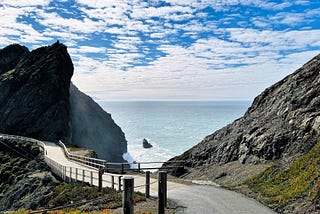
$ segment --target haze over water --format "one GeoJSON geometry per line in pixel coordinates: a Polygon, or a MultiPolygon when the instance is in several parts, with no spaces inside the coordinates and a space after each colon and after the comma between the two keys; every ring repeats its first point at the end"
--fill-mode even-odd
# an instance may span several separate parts
{"type": "Polygon", "coordinates": [[[198,143],[206,136],[232,122],[236,119],[242,116],[250,105],[252,101],[199,101],[195,102],[189,101],[178,102],[174,101],[117,101],[112,102],[98,101],[101,106],[108,112],[111,113],[112,117],[124,132],[128,141],[128,151],[133,160],[141,162],[148,161],[165,161],[173,157],[182,153],[198,143]],[[153,148],[145,149],[141,146],[144,137],[153,145],[153,148]]]}

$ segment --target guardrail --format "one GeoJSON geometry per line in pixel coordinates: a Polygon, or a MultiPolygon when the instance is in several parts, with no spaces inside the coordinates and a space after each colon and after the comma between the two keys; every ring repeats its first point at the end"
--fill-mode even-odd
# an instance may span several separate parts
{"type": "Polygon", "coordinates": [[[105,160],[95,158],[87,157],[70,153],[63,142],[59,140],[59,144],[63,149],[65,154],[68,159],[78,162],[78,163],[93,167],[99,169],[103,168],[106,172],[111,171],[109,170],[116,171],[121,170],[122,175],[125,171],[133,171],[154,170],[162,169],[164,170],[169,169],[180,168],[184,168],[184,161],[178,161],[156,162],[124,162],[120,163],[108,162],[105,160]],[[154,166],[157,164],[159,166],[154,166]],[[169,166],[166,165],[169,164],[169,166]]]}
{"type": "Polygon", "coordinates": [[[163,170],[180,168],[184,168],[185,161],[168,161],[166,162],[130,162],[118,163],[106,162],[105,170],[108,172],[108,171],[113,170],[111,171],[117,170],[121,170],[121,174],[122,173],[125,171],[139,171],[137,172],[148,170],[159,170],[159,169],[163,170]]]}
{"type": "Polygon", "coordinates": [[[61,141],[59,141],[59,145],[63,148],[65,154],[68,159],[72,160],[85,165],[99,169],[101,168],[105,168],[106,165],[106,161],[101,159],[94,158],[78,155],[70,153],[63,142],[61,141]]]}
{"type": "MultiPolygon", "coordinates": [[[[50,158],[46,156],[45,157],[45,161],[51,169],[53,173],[62,179],[63,181],[71,183],[77,181],[89,183],[92,186],[99,186],[99,171],[95,170],[88,170],[83,168],[79,168],[62,165],[63,164],[58,163],[50,158]]],[[[121,180],[122,176],[120,175],[109,174],[105,174],[103,175],[102,176],[102,186],[105,187],[107,186],[120,191],[122,186],[121,180]]]]}
{"type": "MultiPolygon", "coordinates": [[[[69,183],[78,181],[82,182],[86,182],[93,186],[99,186],[99,178],[103,188],[107,186],[113,189],[121,190],[122,184],[121,180],[122,176],[108,173],[99,176],[99,171],[95,169],[87,169],[74,167],[63,165],[55,161],[47,156],[45,150],[45,144],[41,141],[36,141],[40,147],[41,146],[44,150],[45,161],[50,168],[53,173],[59,177],[64,181],[69,183]]],[[[62,142],[58,142],[63,149],[67,157],[71,160],[87,165],[91,167],[95,167],[104,168],[104,164],[100,164],[106,162],[106,161],[94,158],[87,157],[73,154],[70,153],[62,142]]]]}

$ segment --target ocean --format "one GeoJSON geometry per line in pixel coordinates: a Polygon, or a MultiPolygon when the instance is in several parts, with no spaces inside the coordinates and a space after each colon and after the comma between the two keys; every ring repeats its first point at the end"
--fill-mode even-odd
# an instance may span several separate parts
{"type": "Polygon", "coordinates": [[[133,161],[144,162],[165,161],[177,155],[181,154],[198,143],[206,136],[232,122],[236,119],[242,116],[250,105],[252,101],[158,101],[98,101],[102,108],[111,114],[116,123],[122,128],[128,142],[128,154],[124,156],[129,162],[133,161]],[[154,147],[145,150],[142,146],[142,142],[145,137],[154,147]]]}

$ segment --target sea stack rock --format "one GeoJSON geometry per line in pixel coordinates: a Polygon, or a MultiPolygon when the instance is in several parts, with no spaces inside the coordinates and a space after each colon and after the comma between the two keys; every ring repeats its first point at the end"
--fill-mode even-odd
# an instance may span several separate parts
{"type": "Polygon", "coordinates": [[[144,138],[143,141],[143,148],[149,148],[154,147],[147,141],[148,140],[144,138]]]}
{"type": "Polygon", "coordinates": [[[39,48],[30,52],[26,47],[18,45],[12,45],[0,50],[0,133],[15,135],[20,135],[37,139],[55,142],[61,140],[68,145],[76,145],[89,148],[95,150],[100,158],[115,162],[123,162],[122,156],[127,150],[127,142],[123,133],[119,126],[116,125],[109,114],[105,112],[89,97],[71,85],[71,78],[73,74],[73,64],[67,50],[66,46],[56,41],[53,45],[39,48]]]}

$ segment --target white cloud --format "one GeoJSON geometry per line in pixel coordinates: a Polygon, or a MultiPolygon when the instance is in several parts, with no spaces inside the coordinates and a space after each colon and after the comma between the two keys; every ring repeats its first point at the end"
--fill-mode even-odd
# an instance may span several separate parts
{"type": "Polygon", "coordinates": [[[75,49],[77,52],[88,53],[97,53],[106,52],[106,48],[105,47],[101,47],[85,46],[79,46],[75,49]]]}
{"type": "Polygon", "coordinates": [[[41,5],[42,6],[46,6],[52,1],[50,0],[31,0],[33,1],[27,0],[18,0],[20,1],[12,0],[2,0],[1,3],[2,5],[7,6],[18,7],[35,6],[41,5]]]}
{"type": "Polygon", "coordinates": [[[305,14],[299,13],[292,13],[280,12],[282,13],[278,13],[277,15],[270,18],[271,21],[291,26],[295,26],[300,24],[306,22],[305,18],[305,14]]]}
{"type": "MultiPolygon", "coordinates": [[[[143,8],[141,7],[133,8],[131,15],[131,17],[135,18],[136,19],[143,19],[147,18],[156,17],[171,19],[175,19],[173,18],[177,16],[176,12],[177,13],[181,13],[184,15],[186,15],[191,13],[194,11],[191,7],[187,6],[165,6],[161,7],[147,7],[143,8]]],[[[189,16],[188,16],[184,18],[189,18],[189,16]]]]}
{"type": "MultiPolygon", "coordinates": [[[[16,42],[28,44],[32,47],[47,44],[51,41],[58,39],[67,44],[75,66],[74,82],[84,91],[103,92],[106,98],[127,98],[131,96],[138,98],[192,98],[196,99],[241,98],[251,98],[264,88],[295,69],[316,53],[320,46],[320,30],[307,24],[316,22],[319,15],[319,8],[293,11],[287,9],[294,5],[306,6],[311,2],[302,0],[296,1],[232,0],[219,0],[215,1],[203,0],[165,0],[168,4],[159,7],[158,1],[120,0],[101,1],[97,0],[76,0],[74,7],[82,12],[74,16],[75,10],[71,12],[66,8],[56,11],[54,7],[49,8],[50,0],[20,1],[6,0],[1,2],[0,11],[2,17],[0,21],[0,45],[16,42]],[[247,17],[249,12],[238,13],[240,6],[260,9],[252,10],[256,16],[247,17]],[[258,10],[267,10],[266,16],[258,10]],[[219,17],[219,11],[225,11],[223,16],[219,17]],[[276,30],[271,27],[279,28],[288,30],[276,30]],[[225,26],[244,26],[230,28],[225,26]],[[303,30],[295,26],[304,26],[303,30]],[[254,25],[260,29],[250,28],[254,25]],[[215,11],[210,13],[210,7],[215,11]],[[29,19],[20,20],[25,17],[29,19]],[[202,9],[207,8],[206,12],[202,9]]],[[[65,4],[67,0],[60,0],[58,5],[65,4]]]]}
{"type": "Polygon", "coordinates": [[[72,18],[64,18],[62,17],[58,14],[54,12],[50,13],[47,13],[43,11],[43,12],[39,13],[38,16],[39,17],[37,21],[42,25],[54,29],[58,31],[67,31],[75,33],[83,33],[87,34],[102,31],[105,27],[105,23],[101,21],[94,21],[85,17],[83,20],[80,20],[72,18]]]}

